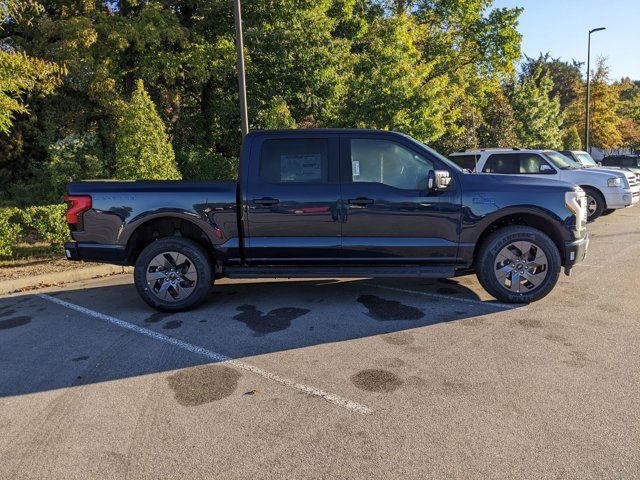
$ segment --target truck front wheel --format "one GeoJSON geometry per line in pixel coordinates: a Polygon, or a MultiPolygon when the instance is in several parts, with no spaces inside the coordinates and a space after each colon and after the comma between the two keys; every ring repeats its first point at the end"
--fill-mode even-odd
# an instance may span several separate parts
{"type": "Polygon", "coordinates": [[[135,264],[134,279],[137,291],[145,302],[156,309],[164,311],[184,311],[195,307],[205,301],[211,290],[213,283],[213,274],[211,265],[208,255],[202,246],[192,240],[181,237],[165,237],[151,243],[139,255],[135,264]]]}
{"type": "Polygon", "coordinates": [[[561,266],[560,252],[554,242],[544,233],[534,228],[523,226],[512,226],[499,229],[493,233],[483,242],[476,260],[476,268],[478,279],[485,290],[500,301],[511,303],[527,303],[539,300],[548,294],[554,287],[557,282],[561,266]]]}

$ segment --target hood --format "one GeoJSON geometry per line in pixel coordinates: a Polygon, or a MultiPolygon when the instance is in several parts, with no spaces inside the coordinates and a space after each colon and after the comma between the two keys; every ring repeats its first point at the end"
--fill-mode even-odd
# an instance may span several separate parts
{"type": "Polygon", "coordinates": [[[550,178],[551,176],[540,175],[535,177],[515,174],[466,173],[462,173],[462,181],[469,186],[478,189],[478,191],[514,191],[521,192],[525,190],[553,189],[564,192],[575,190],[576,186],[572,183],[550,178]]]}

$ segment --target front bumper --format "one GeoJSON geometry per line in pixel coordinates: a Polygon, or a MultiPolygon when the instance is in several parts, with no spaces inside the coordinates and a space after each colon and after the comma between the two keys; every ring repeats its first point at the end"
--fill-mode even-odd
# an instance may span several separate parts
{"type": "Polygon", "coordinates": [[[607,208],[614,209],[618,209],[630,207],[636,204],[640,201],[640,187],[635,186],[632,188],[614,192],[609,192],[605,197],[607,208]]]}
{"type": "Polygon", "coordinates": [[[587,254],[589,242],[589,237],[587,233],[583,238],[572,242],[565,242],[564,256],[565,262],[564,270],[566,275],[570,275],[571,268],[577,263],[583,261],[587,254]]]}

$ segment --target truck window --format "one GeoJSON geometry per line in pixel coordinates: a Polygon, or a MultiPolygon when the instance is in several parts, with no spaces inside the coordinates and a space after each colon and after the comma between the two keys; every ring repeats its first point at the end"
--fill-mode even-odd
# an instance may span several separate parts
{"type": "Polygon", "coordinates": [[[460,167],[469,170],[474,171],[476,167],[477,161],[477,155],[470,154],[468,155],[450,155],[449,159],[460,167]]]}
{"type": "Polygon", "coordinates": [[[372,182],[384,184],[396,188],[410,190],[426,190],[429,172],[434,169],[433,163],[422,156],[410,150],[395,142],[386,140],[368,139],[352,139],[350,143],[351,151],[351,169],[353,182],[372,182]]]}
{"type": "Polygon", "coordinates": [[[522,154],[518,154],[519,160],[519,174],[550,174],[556,173],[555,169],[545,160],[540,155],[524,153],[522,154]]]}
{"type": "Polygon", "coordinates": [[[519,173],[519,163],[517,154],[493,154],[489,156],[483,168],[482,172],[485,173],[508,174],[515,174],[519,173]]]}
{"type": "Polygon", "coordinates": [[[259,168],[259,174],[262,180],[269,183],[283,184],[328,183],[328,160],[329,144],[328,139],[278,139],[266,140],[262,145],[259,168]]]}

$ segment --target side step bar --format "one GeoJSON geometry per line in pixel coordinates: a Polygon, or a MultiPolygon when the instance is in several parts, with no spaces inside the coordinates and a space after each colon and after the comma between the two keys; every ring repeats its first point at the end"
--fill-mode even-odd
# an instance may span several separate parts
{"type": "Polygon", "coordinates": [[[222,275],[232,278],[350,278],[373,277],[411,277],[434,278],[451,278],[455,276],[455,271],[453,267],[443,266],[378,266],[374,267],[352,266],[306,266],[302,267],[286,266],[263,266],[259,267],[226,267],[222,275]]]}

